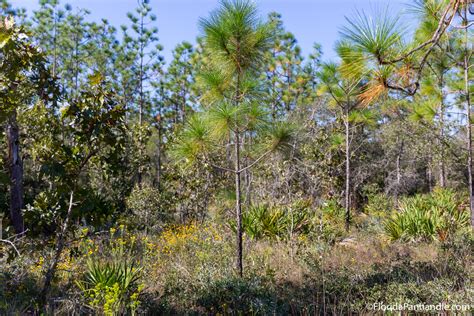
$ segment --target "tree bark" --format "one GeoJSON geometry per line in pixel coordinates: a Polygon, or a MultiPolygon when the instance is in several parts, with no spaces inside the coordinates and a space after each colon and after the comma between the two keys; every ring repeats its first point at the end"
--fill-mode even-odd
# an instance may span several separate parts
{"type": "Polygon", "coordinates": [[[158,187],[160,186],[161,182],[162,175],[161,173],[162,161],[161,163],[162,147],[162,135],[161,120],[158,124],[158,131],[157,150],[157,159],[156,166],[157,170],[156,175],[156,179],[158,187]]]}
{"type": "MultiPolygon", "coordinates": [[[[144,103],[144,91],[143,87],[144,75],[144,45],[142,41],[140,41],[140,53],[139,86],[139,158],[142,159],[143,151],[143,145],[144,147],[142,136],[143,119],[144,103]]],[[[142,187],[142,166],[141,161],[138,167],[137,180],[138,187],[141,189],[142,187]]],[[[143,14],[141,14],[140,27],[140,38],[142,38],[144,31],[144,19],[143,14]]]]}
{"type": "Polygon", "coordinates": [[[236,209],[237,231],[237,253],[236,268],[240,277],[244,276],[243,275],[243,260],[242,231],[242,218],[241,195],[241,188],[240,155],[240,136],[238,131],[235,132],[235,142],[234,146],[235,154],[235,183],[236,205],[236,209]]]}
{"type": "Polygon", "coordinates": [[[441,79],[439,83],[439,87],[441,92],[440,115],[440,138],[438,141],[440,147],[441,155],[440,154],[439,169],[440,174],[439,183],[440,187],[443,188],[446,186],[446,178],[445,155],[444,144],[443,142],[445,134],[445,95],[442,89],[444,85],[443,75],[441,75],[441,79]]]}
{"type": "Polygon", "coordinates": [[[345,227],[346,231],[349,231],[351,217],[350,210],[350,179],[351,175],[350,168],[350,135],[349,112],[349,104],[347,104],[345,110],[345,161],[346,159],[345,168],[345,223],[345,227]]]}
{"type": "Polygon", "coordinates": [[[8,146],[8,161],[10,181],[10,217],[16,233],[20,234],[24,232],[24,227],[23,218],[21,212],[24,206],[23,193],[23,165],[20,153],[19,130],[16,118],[16,110],[9,118],[6,131],[8,146]]]}
{"type": "MultiPolygon", "coordinates": [[[[158,187],[160,187],[161,183],[162,174],[161,171],[162,163],[161,159],[162,153],[162,110],[163,106],[162,101],[158,102],[159,106],[158,108],[157,125],[158,138],[157,143],[157,154],[156,169],[157,167],[156,174],[156,182],[158,187]]],[[[160,90],[161,95],[164,96],[163,89],[163,85],[161,85],[160,90]]]]}
{"type": "MultiPolygon", "coordinates": [[[[398,208],[399,194],[399,193],[401,185],[401,157],[403,152],[404,142],[402,139],[397,155],[396,162],[396,179],[395,198],[395,204],[398,208]]],[[[397,144],[398,142],[398,136],[397,138],[397,144]]]]}
{"type": "Polygon", "coordinates": [[[427,159],[429,159],[427,169],[428,185],[428,189],[430,193],[433,191],[433,184],[432,167],[432,160],[431,156],[427,159]]]}
{"type": "MultiPolygon", "coordinates": [[[[467,117],[467,138],[468,160],[468,170],[469,192],[470,205],[471,219],[471,226],[474,227],[474,201],[472,165],[473,159],[472,154],[472,140],[471,107],[470,97],[469,76],[469,62],[470,52],[468,42],[468,27],[466,27],[465,32],[465,39],[464,66],[464,70],[465,92],[466,97],[467,117]]],[[[466,18],[468,15],[468,10],[467,4],[464,9],[466,18]]],[[[468,22],[466,19],[466,26],[468,22]]]]}

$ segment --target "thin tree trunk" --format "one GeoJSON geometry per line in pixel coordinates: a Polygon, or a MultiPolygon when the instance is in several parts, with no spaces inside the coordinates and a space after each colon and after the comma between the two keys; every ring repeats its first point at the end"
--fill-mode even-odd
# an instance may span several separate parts
{"type": "MultiPolygon", "coordinates": [[[[395,198],[395,202],[396,206],[398,206],[399,194],[399,190],[401,186],[401,158],[403,151],[404,143],[402,139],[399,150],[397,154],[396,163],[396,172],[397,180],[396,178],[395,198]]],[[[398,136],[397,138],[397,143],[398,141],[398,136]]]]}
{"type": "MultiPolygon", "coordinates": [[[[250,169],[246,169],[244,173],[245,198],[244,203],[245,207],[250,207],[251,203],[251,190],[252,192],[251,183],[251,176],[250,169]]],[[[243,146],[247,145],[249,149],[252,144],[252,139],[251,135],[244,135],[244,139],[248,137],[248,142],[244,142],[243,146]]],[[[249,163],[249,159],[248,155],[246,155],[244,160],[244,164],[248,165],[249,163]]]]}
{"type": "MultiPolygon", "coordinates": [[[[467,136],[468,158],[468,170],[469,192],[470,205],[471,217],[471,226],[474,226],[474,200],[473,183],[472,164],[473,160],[472,143],[471,105],[470,100],[469,73],[469,60],[470,54],[468,42],[468,29],[467,25],[468,21],[466,20],[465,39],[464,71],[465,91],[466,98],[467,116],[467,136]]],[[[466,5],[464,9],[466,18],[467,19],[468,11],[467,0],[466,5]]]]}
{"type": "Polygon", "coordinates": [[[236,268],[241,278],[243,275],[243,260],[242,231],[242,218],[241,195],[241,183],[240,160],[240,140],[239,133],[237,130],[235,133],[235,142],[234,146],[235,154],[235,182],[236,204],[236,209],[237,231],[237,253],[236,268]]]}
{"type": "Polygon", "coordinates": [[[73,190],[70,194],[69,206],[63,226],[56,242],[55,253],[51,264],[46,273],[45,278],[44,284],[41,292],[39,298],[40,307],[47,311],[48,306],[47,302],[49,293],[51,286],[52,281],[55,275],[57,266],[59,262],[64,246],[65,235],[67,231],[70,220],[72,215],[73,197],[73,190]]]}
{"type": "MultiPolygon", "coordinates": [[[[237,249],[236,268],[240,277],[244,276],[243,275],[243,249],[242,242],[243,244],[242,219],[241,182],[241,178],[240,141],[239,128],[236,126],[234,133],[234,143],[235,159],[234,163],[235,181],[236,205],[237,234],[237,249]]],[[[241,99],[241,79],[243,74],[240,68],[237,76],[235,99],[235,106],[238,107],[240,103],[241,99]]],[[[237,50],[240,54],[240,47],[239,42],[237,46],[237,50]]]]}
{"type": "Polygon", "coordinates": [[[163,84],[161,84],[160,87],[160,93],[163,99],[158,102],[158,106],[157,125],[158,138],[157,143],[157,156],[156,169],[157,167],[156,174],[156,180],[158,187],[160,186],[161,182],[162,175],[161,170],[162,163],[161,159],[162,151],[162,119],[163,119],[162,115],[162,111],[164,103],[164,91],[163,84]]]}
{"type": "MultiPolygon", "coordinates": [[[[143,58],[144,50],[144,45],[142,41],[140,41],[140,69],[139,74],[140,72],[139,85],[140,92],[139,109],[139,157],[142,158],[143,152],[142,127],[143,119],[144,97],[143,83],[144,79],[144,56],[143,58]]],[[[142,167],[141,162],[138,168],[137,178],[137,182],[140,189],[142,188],[142,167]]],[[[141,14],[140,29],[140,38],[142,38],[144,31],[144,22],[143,13],[141,14]]]]}
{"type": "Polygon", "coordinates": [[[440,152],[439,171],[440,173],[439,184],[442,189],[446,186],[446,176],[445,157],[444,142],[443,144],[445,133],[445,95],[442,89],[444,85],[443,74],[441,74],[441,78],[439,83],[439,87],[441,92],[440,115],[440,139],[438,140],[440,148],[441,154],[440,152]]]}
{"type": "Polygon", "coordinates": [[[24,206],[23,193],[23,165],[20,153],[19,128],[18,127],[16,117],[16,110],[8,120],[6,133],[8,145],[8,161],[10,181],[10,213],[11,221],[17,234],[20,234],[24,232],[24,225],[21,210],[24,206]]]}
{"type": "Polygon", "coordinates": [[[161,116],[160,118],[160,122],[158,122],[158,131],[157,150],[157,164],[156,166],[157,170],[156,175],[156,179],[158,187],[160,186],[161,180],[161,168],[162,164],[161,159],[162,149],[161,151],[162,143],[162,135],[161,120],[161,116]]]}
{"type": "Polygon", "coordinates": [[[350,168],[350,136],[349,113],[349,109],[348,111],[349,104],[347,104],[345,110],[345,156],[346,164],[345,177],[346,175],[345,184],[345,227],[346,231],[349,231],[350,222],[351,218],[350,209],[350,179],[351,175],[350,168]]]}

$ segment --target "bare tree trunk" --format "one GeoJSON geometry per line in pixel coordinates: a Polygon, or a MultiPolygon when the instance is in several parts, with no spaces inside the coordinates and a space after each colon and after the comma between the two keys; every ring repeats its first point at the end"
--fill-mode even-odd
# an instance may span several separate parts
{"type": "Polygon", "coordinates": [[[21,210],[24,206],[23,193],[23,165],[20,153],[19,130],[16,118],[16,110],[9,118],[7,125],[6,133],[8,145],[8,161],[10,181],[10,213],[11,221],[17,234],[20,234],[24,232],[24,225],[21,210]]]}
{"type": "MultiPolygon", "coordinates": [[[[157,154],[156,169],[157,167],[156,174],[156,182],[158,186],[159,187],[161,183],[161,176],[162,178],[161,169],[162,163],[161,159],[162,151],[162,111],[163,105],[161,100],[159,103],[158,101],[158,114],[156,118],[157,120],[157,130],[158,134],[157,147],[157,154]]],[[[162,84],[160,87],[160,93],[162,97],[164,97],[163,86],[162,84]]]]}
{"type": "Polygon", "coordinates": [[[442,91],[444,83],[444,79],[441,79],[439,85],[442,94],[441,98],[440,111],[440,138],[438,141],[440,148],[441,154],[440,152],[439,171],[440,173],[439,184],[442,189],[446,186],[446,176],[445,157],[444,142],[443,144],[445,133],[445,95],[443,91],[442,91]]]}
{"type": "MultiPolygon", "coordinates": [[[[245,195],[244,204],[246,208],[250,207],[252,201],[251,200],[251,194],[252,190],[251,181],[251,174],[250,169],[246,169],[244,173],[244,177],[245,195]]],[[[252,143],[252,139],[251,135],[244,135],[244,139],[248,138],[247,142],[244,142],[243,146],[247,145],[249,149],[252,143]]],[[[249,159],[248,155],[246,155],[243,162],[246,165],[250,164],[249,163],[249,159]]]]}
{"type": "Polygon", "coordinates": [[[347,104],[345,110],[345,158],[346,162],[345,175],[346,179],[345,180],[345,227],[346,231],[349,231],[350,222],[351,218],[350,209],[350,179],[351,175],[350,168],[350,134],[349,113],[349,109],[348,111],[349,104],[347,104]]]}
{"type": "MultiPolygon", "coordinates": [[[[142,131],[143,121],[144,99],[144,92],[143,88],[144,74],[144,45],[142,41],[140,41],[140,68],[139,72],[140,76],[139,81],[139,89],[140,93],[139,106],[139,156],[141,160],[143,153],[143,146],[142,131]]],[[[141,162],[138,168],[137,178],[137,182],[140,189],[142,188],[142,167],[141,162]]],[[[140,29],[140,38],[142,38],[144,31],[144,19],[143,14],[141,14],[140,29]]]]}
{"type": "Polygon", "coordinates": [[[243,260],[242,231],[242,218],[241,195],[241,183],[240,160],[240,140],[239,133],[237,130],[235,133],[235,142],[234,146],[235,154],[235,182],[236,204],[236,209],[237,231],[237,253],[236,268],[241,278],[243,275],[243,260]]]}
{"type": "MultiPolygon", "coordinates": [[[[470,202],[471,220],[471,226],[474,226],[474,201],[472,165],[473,160],[472,143],[471,105],[470,98],[469,75],[469,68],[470,52],[468,42],[468,33],[469,31],[467,25],[468,21],[466,20],[465,39],[464,71],[465,91],[466,98],[467,116],[467,132],[468,166],[469,195],[470,202]]],[[[464,9],[466,18],[467,20],[468,12],[467,0],[466,5],[464,9]]]]}
{"type": "Polygon", "coordinates": [[[428,188],[428,192],[431,193],[433,189],[433,171],[432,173],[433,165],[433,160],[432,149],[430,145],[428,145],[428,151],[426,164],[427,164],[426,168],[426,172],[428,188]]]}
{"type": "MultiPolygon", "coordinates": [[[[395,203],[397,207],[398,205],[399,196],[399,192],[401,185],[401,157],[403,152],[404,142],[402,139],[399,150],[397,154],[396,163],[396,174],[397,180],[396,178],[395,198],[395,203]]],[[[397,138],[397,143],[398,141],[398,136],[397,138]]]]}
{"type": "Polygon", "coordinates": [[[161,160],[162,148],[162,137],[161,122],[162,121],[158,122],[158,131],[157,150],[157,161],[156,166],[157,170],[156,175],[156,179],[158,187],[160,186],[161,182],[161,168],[162,164],[161,160]]]}

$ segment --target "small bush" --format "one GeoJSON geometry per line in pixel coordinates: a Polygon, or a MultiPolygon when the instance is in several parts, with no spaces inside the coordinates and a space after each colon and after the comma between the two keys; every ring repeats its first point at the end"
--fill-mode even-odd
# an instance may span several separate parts
{"type": "Polygon", "coordinates": [[[272,314],[276,307],[275,297],[264,281],[257,278],[241,279],[243,278],[234,277],[215,281],[198,294],[197,304],[205,309],[208,313],[229,315],[238,314],[252,315],[263,314],[272,314]]]}
{"type": "Polygon", "coordinates": [[[85,296],[88,305],[107,315],[123,314],[127,311],[133,312],[137,309],[139,304],[138,297],[143,287],[139,284],[141,269],[134,262],[126,260],[122,258],[113,260],[112,262],[102,262],[92,258],[87,261],[86,271],[82,280],[76,283],[85,296]]]}
{"type": "Polygon", "coordinates": [[[391,198],[386,195],[382,193],[373,194],[368,196],[368,201],[364,208],[364,213],[372,216],[379,217],[383,218],[390,214],[390,212],[393,208],[393,202],[392,198],[391,198]]]}
{"type": "Polygon", "coordinates": [[[458,229],[469,225],[469,215],[465,206],[454,192],[450,190],[446,190],[436,189],[431,195],[419,195],[405,199],[401,203],[400,208],[400,212],[395,213],[390,219],[385,222],[385,232],[391,240],[418,241],[419,240],[445,240],[449,235],[458,229]]]}
{"type": "Polygon", "coordinates": [[[133,216],[130,220],[130,224],[139,228],[155,230],[159,229],[163,224],[171,222],[173,219],[173,214],[170,214],[167,210],[167,206],[166,199],[158,189],[149,186],[145,186],[142,188],[135,187],[131,194],[127,199],[127,207],[133,216]]]}
{"type": "MultiPolygon", "coordinates": [[[[264,205],[259,205],[251,207],[248,211],[243,213],[242,220],[243,229],[249,238],[254,239],[268,238],[273,239],[287,239],[297,235],[305,235],[309,233],[312,227],[313,216],[310,212],[308,204],[300,201],[290,206],[281,208],[264,205]]],[[[235,231],[235,223],[233,227],[235,231]]]]}

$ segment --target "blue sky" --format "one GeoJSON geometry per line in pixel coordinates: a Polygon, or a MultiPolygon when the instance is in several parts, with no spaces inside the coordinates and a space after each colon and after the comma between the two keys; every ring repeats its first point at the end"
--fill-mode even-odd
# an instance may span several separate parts
{"type": "MultiPolygon", "coordinates": [[[[344,16],[351,16],[357,8],[373,14],[375,8],[388,8],[395,14],[403,10],[408,0],[260,0],[256,0],[260,14],[265,17],[267,13],[274,11],[281,13],[287,30],[292,32],[296,37],[304,55],[309,53],[314,42],[322,44],[325,59],[335,59],[335,54],[333,50],[335,41],[339,38],[339,29],[346,23],[344,16]]],[[[197,22],[199,17],[207,16],[209,12],[217,6],[219,0],[150,0],[154,12],[157,16],[156,25],[159,29],[160,42],[164,47],[164,55],[168,64],[171,57],[171,51],[176,44],[184,40],[194,42],[196,37],[199,33],[197,22]]],[[[90,19],[95,20],[106,18],[115,26],[127,23],[126,13],[134,10],[137,0],[62,0],[61,4],[69,3],[75,8],[86,8],[91,10],[90,19]]],[[[24,7],[30,12],[38,7],[38,0],[9,0],[16,7],[24,7]]]]}

